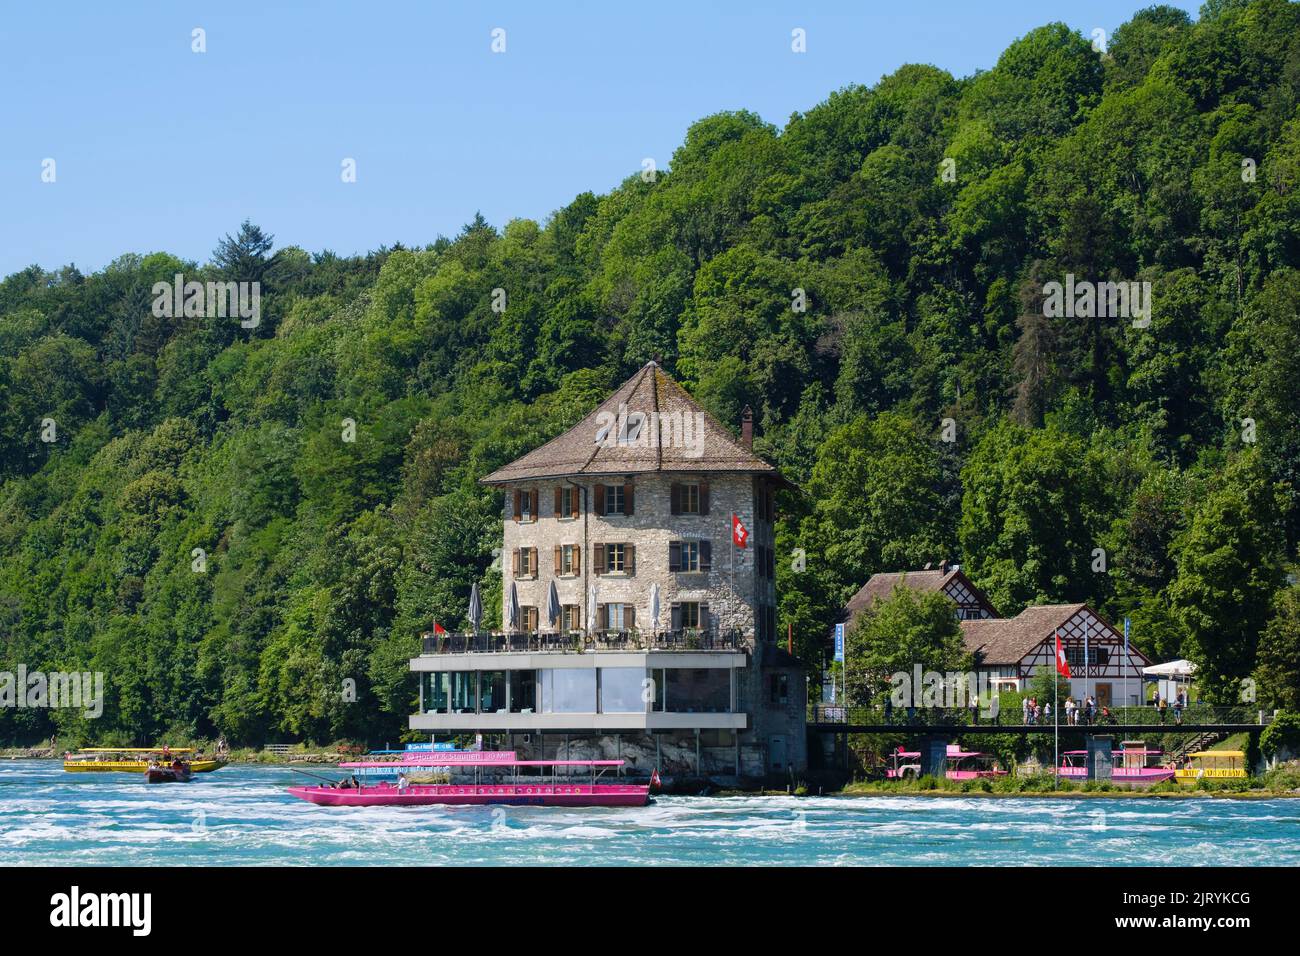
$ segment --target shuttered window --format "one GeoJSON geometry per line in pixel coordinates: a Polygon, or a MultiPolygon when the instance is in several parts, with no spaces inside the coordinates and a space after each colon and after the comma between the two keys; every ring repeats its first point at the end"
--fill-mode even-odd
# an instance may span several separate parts
{"type": "Polygon", "coordinates": [[[537,548],[520,548],[513,551],[512,569],[515,576],[521,578],[536,577],[539,569],[537,548]]]}
{"type": "Polygon", "coordinates": [[[579,489],[571,486],[559,486],[554,489],[554,514],[558,519],[565,520],[576,518],[578,514],[578,507],[579,489]]]}
{"type": "Polygon", "coordinates": [[[707,540],[688,540],[669,542],[669,571],[685,573],[696,572],[707,572],[711,570],[711,543],[707,540]]]}

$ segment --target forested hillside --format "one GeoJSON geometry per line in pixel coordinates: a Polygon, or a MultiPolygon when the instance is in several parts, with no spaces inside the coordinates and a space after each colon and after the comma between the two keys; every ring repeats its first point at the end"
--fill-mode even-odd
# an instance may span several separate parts
{"type": "Polygon", "coordinates": [[[1300,3],[1211,3],[1196,22],[1171,7],[1148,7],[1114,32],[1104,53],[1060,23],[1015,40],[987,71],[960,79],[932,66],[909,65],[871,85],[843,89],[779,126],[744,111],[695,122],[665,172],[632,175],[608,195],[581,194],[543,224],[516,219],[499,232],[480,219],[420,250],[393,246],[356,259],[281,247],[248,223],[201,265],[162,252],[124,255],[97,274],[28,268],[0,286],[0,669],[102,670],[110,686],[105,716],[91,723],[75,711],[0,709],[0,741],[30,741],[57,733],[108,742],[223,733],[232,740],[396,738],[414,704],[405,664],[431,620],[462,625],[470,582],[483,582],[486,613],[500,615],[500,500],[475,479],[571,425],[641,364],[655,356],[724,423],[735,424],[745,403],[756,411],[756,448],[803,489],[781,499],[778,625],[815,670],[836,608],[873,573],[956,559],[1006,615],[1038,601],[1088,601],[1113,619],[1131,617],[1135,642],[1157,659],[1191,655],[1222,698],[1253,675],[1262,701],[1296,706],[1300,680],[1300,589],[1286,585],[1300,524],[1300,3]],[[262,321],[250,330],[232,318],[155,318],[151,287],[174,277],[261,281],[262,321]],[[1150,282],[1152,321],[1044,315],[1045,285],[1066,280],[1150,282]]]}

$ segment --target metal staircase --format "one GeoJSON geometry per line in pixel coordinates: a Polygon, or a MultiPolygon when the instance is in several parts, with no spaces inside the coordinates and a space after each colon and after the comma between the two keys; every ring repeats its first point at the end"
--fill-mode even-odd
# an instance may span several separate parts
{"type": "Polygon", "coordinates": [[[1191,738],[1168,753],[1167,757],[1176,763],[1182,760],[1187,754],[1203,750],[1229,736],[1229,734],[1222,732],[1205,732],[1191,738]]]}

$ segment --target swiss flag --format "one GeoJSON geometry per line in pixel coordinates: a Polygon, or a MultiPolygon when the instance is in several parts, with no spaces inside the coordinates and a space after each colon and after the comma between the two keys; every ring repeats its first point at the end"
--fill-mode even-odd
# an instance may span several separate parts
{"type": "Polygon", "coordinates": [[[742,549],[746,547],[749,535],[749,531],[742,523],[737,514],[732,513],[732,529],[733,539],[735,546],[742,549]]]}
{"type": "Polygon", "coordinates": [[[1062,647],[1059,631],[1055,634],[1056,648],[1056,668],[1059,674],[1067,678],[1072,677],[1071,672],[1062,647]]]}
{"type": "Polygon", "coordinates": [[[434,624],[433,631],[436,636],[443,636],[447,634],[446,629],[442,625],[435,621],[434,624]]]}

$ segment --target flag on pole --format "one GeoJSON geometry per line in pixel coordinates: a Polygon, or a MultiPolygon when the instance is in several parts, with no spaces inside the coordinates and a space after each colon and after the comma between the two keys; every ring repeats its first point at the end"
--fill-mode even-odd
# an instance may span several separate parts
{"type": "Polygon", "coordinates": [[[748,530],[741,521],[736,513],[732,513],[732,527],[733,541],[736,547],[742,549],[746,547],[749,534],[748,530]]]}
{"type": "Polygon", "coordinates": [[[650,787],[655,788],[661,788],[661,780],[657,766],[653,771],[650,780],[650,787]]]}
{"type": "Polygon", "coordinates": [[[1059,631],[1057,631],[1055,637],[1056,664],[1056,668],[1059,674],[1067,678],[1071,677],[1071,671],[1065,656],[1060,637],[1059,631]]]}
{"type": "Polygon", "coordinates": [[[435,621],[433,627],[433,631],[436,636],[445,636],[447,633],[446,629],[439,623],[435,621]]]}

